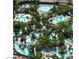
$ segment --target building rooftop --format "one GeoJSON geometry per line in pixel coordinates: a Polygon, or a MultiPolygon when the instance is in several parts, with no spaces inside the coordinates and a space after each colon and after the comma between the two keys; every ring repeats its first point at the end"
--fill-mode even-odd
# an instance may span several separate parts
{"type": "Polygon", "coordinates": [[[54,2],[57,0],[40,0],[40,2],[51,2],[49,3],[54,2]]]}
{"type": "MultiPolygon", "coordinates": [[[[60,2],[69,3],[73,3],[73,0],[39,0],[41,3],[49,3],[60,2]]],[[[19,2],[28,2],[26,1],[30,2],[34,0],[32,0],[19,0],[19,2]]],[[[39,1],[37,0],[35,0],[37,1],[39,1]]]]}

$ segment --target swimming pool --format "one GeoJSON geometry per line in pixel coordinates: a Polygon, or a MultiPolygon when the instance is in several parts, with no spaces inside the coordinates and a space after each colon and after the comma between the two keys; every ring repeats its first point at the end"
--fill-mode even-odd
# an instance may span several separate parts
{"type": "Polygon", "coordinates": [[[15,16],[15,20],[18,21],[23,22],[27,22],[31,20],[30,16],[32,16],[30,14],[26,14],[22,13],[24,14],[16,14],[15,16]]]}
{"type": "Polygon", "coordinates": [[[66,16],[60,15],[62,16],[59,16],[52,18],[52,23],[56,24],[57,23],[62,22],[60,21],[65,21],[67,18],[67,16],[66,16]]]}
{"type": "Polygon", "coordinates": [[[47,12],[52,8],[53,8],[53,5],[47,4],[40,4],[38,10],[38,12],[44,12],[42,13],[47,12]]]}
{"type": "MultiPolygon", "coordinates": [[[[40,12],[47,12],[52,8],[53,8],[54,5],[50,4],[39,4],[39,7],[37,11],[40,12]]],[[[19,7],[23,8],[29,8],[30,7],[29,4],[25,4],[19,7]]]]}
{"type": "Polygon", "coordinates": [[[15,50],[19,53],[26,56],[30,56],[30,53],[27,47],[23,50],[20,48],[18,42],[16,41],[14,45],[15,50]]]}
{"type": "MultiPolygon", "coordinates": [[[[19,41],[15,41],[14,46],[15,50],[19,53],[26,56],[31,56],[31,53],[28,48],[30,45],[32,41],[31,42],[31,37],[30,36],[26,36],[26,45],[25,43],[26,47],[26,49],[25,47],[23,51],[19,46],[20,46],[18,42],[19,41]]],[[[72,55],[70,54],[74,51],[72,50],[68,50],[66,54],[66,52],[63,54],[59,53],[59,52],[56,48],[55,50],[50,48],[43,48],[44,52],[45,50],[49,50],[53,52],[52,53],[57,55],[57,56],[61,58],[62,57],[67,57],[72,55]]],[[[30,34],[33,34],[37,36],[38,38],[40,34],[43,34],[39,32],[33,32],[30,34]]],[[[71,45],[73,44],[68,42],[69,41],[65,40],[64,41],[69,43],[71,45]]],[[[56,36],[54,35],[56,34],[52,33],[53,36],[56,36]]]]}
{"type": "Polygon", "coordinates": [[[31,42],[31,37],[30,36],[26,36],[26,41],[25,39],[26,43],[24,45],[26,46],[23,50],[20,46],[20,45],[19,41],[14,40],[14,48],[18,53],[22,55],[29,56],[31,55],[29,50],[28,47],[30,46],[31,42]]]}
{"type": "Polygon", "coordinates": [[[32,19],[28,19],[27,17],[18,17],[19,22],[20,21],[25,21],[27,22],[32,19]]]}
{"type": "MultiPolygon", "coordinates": [[[[26,47],[25,49],[24,47],[24,51],[20,46],[20,45],[18,41],[14,40],[14,49],[20,54],[27,56],[31,56],[31,54],[28,48],[30,45],[32,41],[31,42],[31,37],[27,35],[26,38],[26,45],[25,43],[26,47]]],[[[42,33],[35,32],[30,33],[33,34],[37,37],[40,37],[38,36],[42,33]]]]}

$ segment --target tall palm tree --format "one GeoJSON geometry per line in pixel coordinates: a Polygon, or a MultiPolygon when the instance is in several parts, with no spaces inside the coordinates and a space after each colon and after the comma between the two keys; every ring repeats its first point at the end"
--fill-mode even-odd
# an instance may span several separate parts
{"type": "Polygon", "coordinates": [[[18,13],[19,3],[18,5],[19,0],[13,0],[13,18],[14,18],[16,13],[18,13]]]}
{"type": "Polygon", "coordinates": [[[33,51],[35,56],[37,55],[37,50],[36,52],[37,48],[37,43],[35,43],[30,46],[31,51],[33,51]]]}
{"type": "Polygon", "coordinates": [[[68,5],[57,5],[53,7],[50,11],[51,12],[58,15],[68,15],[70,11],[71,14],[72,12],[72,7],[71,7],[68,5]]]}

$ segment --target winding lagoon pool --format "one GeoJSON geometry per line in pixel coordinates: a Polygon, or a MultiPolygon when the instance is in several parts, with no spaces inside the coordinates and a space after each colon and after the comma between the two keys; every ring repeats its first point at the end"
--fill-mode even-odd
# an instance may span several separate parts
{"type": "MultiPolygon", "coordinates": [[[[26,37],[27,41],[26,39],[26,45],[25,43],[26,47],[26,48],[23,49],[18,46],[20,46],[18,42],[19,41],[15,41],[14,47],[16,51],[20,54],[27,56],[31,56],[31,54],[32,54],[28,48],[28,47],[31,43],[31,37],[29,36],[26,37]]],[[[61,58],[62,57],[67,57],[72,55],[70,54],[74,51],[72,49],[67,51],[68,52],[62,53],[64,54],[58,53],[60,52],[56,49],[46,48],[44,48],[39,51],[43,51],[47,50],[52,51],[52,53],[57,55],[57,56],[61,58]]],[[[31,33],[37,36],[37,37],[41,34],[43,33],[33,32],[31,33]]],[[[66,40],[63,40],[66,42],[71,45],[72,45],[72,43],[66,40]]],[[[55,35],[54,33],[53,35],[55,35]]]]}

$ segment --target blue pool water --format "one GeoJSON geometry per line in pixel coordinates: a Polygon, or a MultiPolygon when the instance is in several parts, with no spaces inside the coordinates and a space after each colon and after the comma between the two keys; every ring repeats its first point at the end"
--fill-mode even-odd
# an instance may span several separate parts
{"type": "MultiPolygon", "coordinates": [[[[53,9],[53,5],[49,4],[39,4],[39,6],[38,11],[41,12],[48,12],[52,7],[53,9]]],[[[20,7],[24,8],[28,8],[29,6],[29,4],[25,4],[27,5],[23,5],[20,7]]]]}
{"type": "Polygon", "coordinates": [[[26,48],[23,50],[20,48],[18,43],[17,41],[14,45],[15,50],[19,53],[26,56],[30,56],[30,52],[29,52],[28,48],[26,48]]]}
{"type": "Polygon", "coordinates": [[[53,9],[53,5],[45,4],[40,4],[38,10],[38,11],[43,12],[48,12],[52,7],[53,9]]]}
{"type": "Polygon", "coordinates": [[[60,58],[65,56],[65,52],[64,54],[60,54],[59,51],[55,50],[57,49],[47,48],[41,48],[40,51],[50,51],[54,54],[56,54],[59,58],[60,56],[60,58]]]}
{"type": "Polygon", "coordinates": [[[33,32],[30,34],[36,35],[34,36],[38,37],[42,34],[44,33],[40,32],[33,32]]]}
{"type": "Polygon", "coordinates": [[[61,22],[61,21],[65,21],[67,18],[68,17],[62,15],[54,18],[52,18],[52,23],[56,23],[54,24],[61,22]]]}
{"type": "MultiPolygon", "coordinates": [[[[49,48],[43,48],[41,49],[39,50],[42,51],[51,51],[52,53],[57,55],[58,57],[63,58],[61,57],[66,57],[71,56],[70,51],[67,51],[67,54],[65,50],[65,53],[61,54],[62,53],[58,53],[60,52],[55,49],[49,48]]],[[[71,52],[73,52],[72,50],[71,52]]]]}
{"type": "Polygon", "coordinates": [[[27,17],[18,17],[18,20],[21,21],[26,21],[27,19],[27,21],[32,19],[28,19],[27,17]]]}
{"type": "MultiPolygon", "coordinates": [[[[31,53],[30,52],[28,48],[27,47],[23,50],[20,48],[18,42],[15,42],[14,47],[17,52],[21,54],[26,56],[30,56],[31,53]]],[[[54,18],[52,18],[52,23],[58,23],[62,21],[64,21],[68,18],[67,17],[62,15],[54,18]]],[[[58,50],[52,50],[52,54],[53,53],[59,56],[60,57],[64,57],[65,55],[68,56],[70,55],[69,50],[67,54],[65,53],[66,54],[61,54],[58,52],[56,51],[58,50]]],[[[30,20],[25,17],[19,17],[18,19],[21,21],[30,20]]],[[[31,44],[31,38],[29,37],[27,37],[27,41],[25,42],[29,43],[25,45],[28,46],[29,44],[30,42],[31,44]]],[[[41,34],[43,33],[33,32],[31,33],[33,34],[37,37],[41,34]]],[[[44,50],[46,50],[45,48],[44,50]]],[[[54,35],[54,34],[53,33],[53,35],[54,35]]],[[[65,42],[66,42],[66,41],[65,40],[65,42]]],[[[50,50],[50,49],[49,48],[49,50],[50,50]]]]}
{"type": "MultiPolygon", "coordinates": [[[[23,55],[27,56],[31,56],[31,52],[29,51],[28,46],[31,44],[28,44],[32,41],[31,40],[30,36],[27,36],[26,45],[28,47],[24,48],[24,50],[21,49],[23,48],[18,47],[20,46],[18,42],[19,41],[15,41],[14,47],[17,52],[23,55]]],[[[43,51],[48,50],[52,51],[52,53],[57,55],[58,57],[62,57],[66,56],[67,57],[71,55],[70,52],[70,51],[73,52],[72,50],[68,51],[66,51],[68,52],[63,54],[59,53],[60,52],[55,49],[47,48],[42,48],[38,50],[41,50],[39,51],[45,50],[43,51]]],[[[37,32],[36,32],[32,32],[32,34],[42,34],[37,32]]],[[[68,42],[70,45],[71,43],[68,42]]],[[[67,42],[66,40],[64,41],[67,42]]]]}
{"type": "Polygon", "coordinates": [[[25,17],[19,17],[18,20],[23,21],[27,20],[27,18],[25,17]]]}

